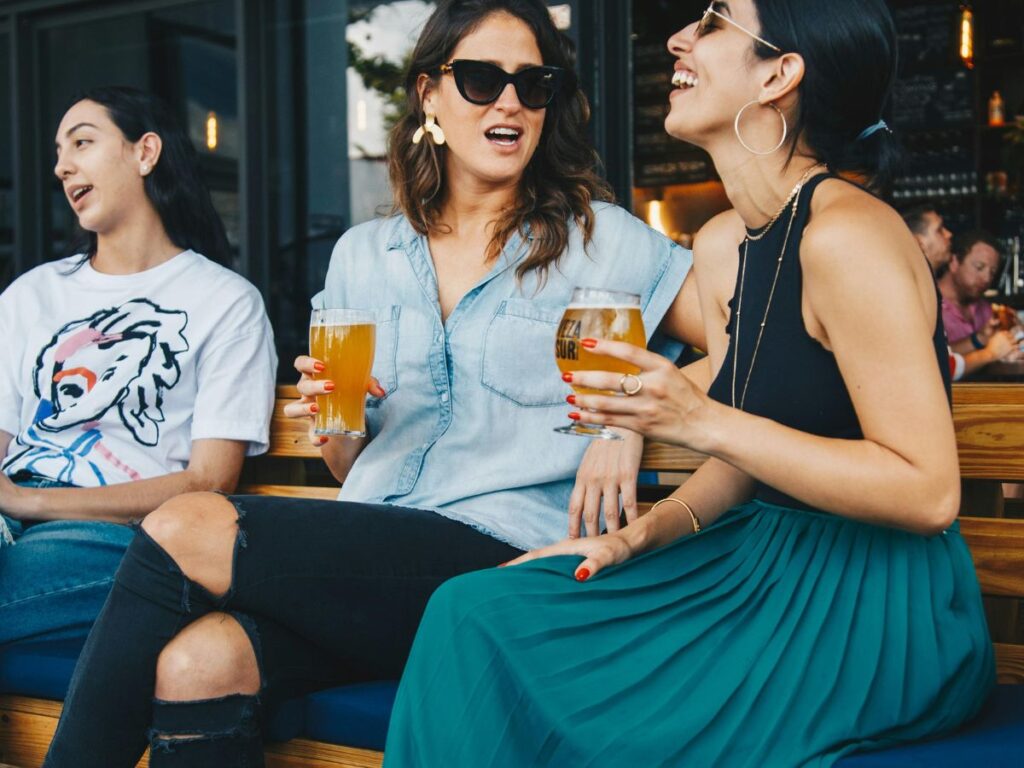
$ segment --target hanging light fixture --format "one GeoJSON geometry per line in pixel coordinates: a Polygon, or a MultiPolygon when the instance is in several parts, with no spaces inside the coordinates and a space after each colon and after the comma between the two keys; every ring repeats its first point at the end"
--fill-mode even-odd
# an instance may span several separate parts
{"type": "Polygon", "coordinates": [[[215,151],[218,145],[218,120],[215,112],[211,111],[207,114],[206,125],[206,146],[211,152],[215,151]]]}
{"type": "Polygon", "coordinates": [[[974,17],[973,12],[969,3],[965,3],[960,7],[959,20],[959,57],[968,69],[973,69],[974,65],[974,17]]]}

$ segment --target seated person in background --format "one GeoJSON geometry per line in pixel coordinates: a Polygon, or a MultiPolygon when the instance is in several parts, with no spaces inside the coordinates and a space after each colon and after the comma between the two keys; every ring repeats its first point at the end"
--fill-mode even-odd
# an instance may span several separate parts
{"type": "Polygon", "coordinates": [[[953,241],[952,256],[946,272],[939,278],[938,283],[942,298],[942,317],[952,352],[967,356],[976,351],[984,353],[980,356],[974,355],[974,370],[997,360],[1016,360],[1022,357],[1016,330],[999,330],[998,323],[994,320],[992,306],[984,297],[984,293],[992,284],[998,272],[1000,256],[998,243],[991,235],[978,231],[957,236],[953,241]]]}
{"type": "Polygon", "coordinates": [[[937,278],[944,272],[951,258],[951,245],[953,236],[935,206],[929,203],[922,203],[903,211],[901,215],[924,254],[933,272],[937,278]]]}
{"type": "Polygon", "coordinates": [[[266,449],[276,361],[271,330],[259,292],[241,277],[208,259],[229,257],[225,231],[198,176],[195,150],[158,99],[135,89],[111,87],[90,90],[70,106],[57,130],[55,173],[81,228],[72,256],[39,266],[18,278],[0,297],[0,521],[0,642],[85,637],[102,606],[133,531],[127,522],[142,517],[168,499],[189,490],[234,490],[245,454],[266,449]]]}
{"type": "MultiPolygon", "coordinates": [[[[937,280],[945,274],[952,256],[953,235],[946,227],[943,219],[933,204],[923,203],[903,211],[902,216],[926,258],[937,280]]],[[[955,380],[959,380],[990,363],[1005,358],[1016,350],[1014,335],[1003,331],[995,331],[980,349],[971,348],[960,352],[949,349],[951,377],[955,380]]]]}

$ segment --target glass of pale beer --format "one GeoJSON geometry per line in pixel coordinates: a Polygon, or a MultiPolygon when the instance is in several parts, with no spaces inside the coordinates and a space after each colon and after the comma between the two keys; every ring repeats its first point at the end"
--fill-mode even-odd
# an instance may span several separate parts
{"type": "Polygon", "coordinates": [[[315,416],[314,433],[318,435],[361,437],[366,436],[365,415],[365,400],[374,357],[375,341],[375,320],[372,312],[352,309],[314,309],[311,314],[309,337],[310,356],[323,363],[326,369],[314,375],[314,379],[329,380],[334,383],[334,390],[316,397],[318,411],[315,416]]]}
{"type": "MultiPolygon", "coordinates": [[[[573,292],[571,300],[562,317],[556,336],[555,355],[558,367],[562,372],[594,370],[617,372],[624,374],[639,374],[641,369],[619,359],[594,353],[581,345],[581,339],[590,338],[623,341],[642,348],[646,347],[646,336],[640,308],[640,297],[635,294],[578,286],[573,292]]],[[[554,429],[558,432],[602,439],[622,439],[618,434],[602,426],[589,424],[582,421],[554,429]]],[[[573,389],[580,394],[596,394],[623,395],[620,391],[594,390],[573,385],[573,389]]]]}

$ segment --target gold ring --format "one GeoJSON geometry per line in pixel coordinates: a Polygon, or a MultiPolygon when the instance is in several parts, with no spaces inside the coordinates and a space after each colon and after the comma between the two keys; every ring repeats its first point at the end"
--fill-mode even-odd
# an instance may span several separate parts
{"type": "Polygon", "coordinates": [[[620,387],[623,393],[628,396],[632,396],[638,394],[643,388],[643,381],[638,376],[631,373],[627,373],[622,376],[620,380],[620,387]],[[636,383],[635,387],[627,389],[626,382],[628,378],[634,379],[636,383]]]}

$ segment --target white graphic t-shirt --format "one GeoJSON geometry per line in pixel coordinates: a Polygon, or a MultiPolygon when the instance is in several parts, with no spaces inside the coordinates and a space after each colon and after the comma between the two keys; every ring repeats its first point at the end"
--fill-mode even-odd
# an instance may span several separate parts
{"type": "Polygon", "coordinates": [[[244,278],[192,251],[185,251],[152,269],[129,275],[101,274],[75,257],[41,265],[18,278],[0,297],[0,429],[14,436],[1,469],[9,476],[37,475],[87,488],[159,476],[186,468],[193,440],[209,438],[245,441],[250,455],[266,451],[273,400],[276,363],[272,332],[259,292],[244,278]]]}

